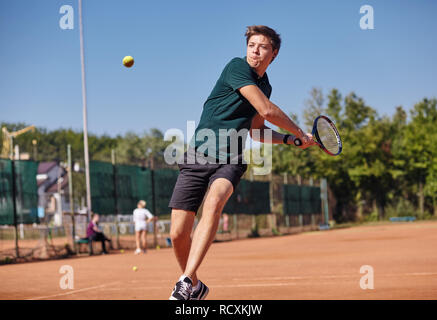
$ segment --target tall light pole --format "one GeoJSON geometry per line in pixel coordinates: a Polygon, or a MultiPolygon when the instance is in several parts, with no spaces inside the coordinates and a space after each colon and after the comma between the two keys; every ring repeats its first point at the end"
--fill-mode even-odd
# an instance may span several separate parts
{"type": "Polygon", "coordinates": [[[84,54],[84,47],[83,32],[82,9],[82,0],[78,0],[79,10],[79,19],[80,41],[81,64],[82,84],[82,90],[83,112],[83,120],[84,142],[84,153],[85,167],[86,189],[86,195],[88,219],[90,222],[91,218],[91,197],[90,186],[89,163],[88,138],[87,127],[87,110],[86,87],[85,67],[84,54]]]}

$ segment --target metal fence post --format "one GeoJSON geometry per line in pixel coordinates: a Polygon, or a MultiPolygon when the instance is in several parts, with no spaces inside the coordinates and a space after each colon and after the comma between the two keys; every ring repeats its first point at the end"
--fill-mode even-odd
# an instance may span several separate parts
{"type": "Polygon", "coordinates": [[[234,214],[233,217],[233,221],[235,226],[236,234],[236,239],[238,239],[238,219],[237,214],[234,214]]]}
{"type": "Polygon", "coordinates": [[[113,177],[114,195],[114,199],[115,217],[116,233],[116,237],[117,249],[121,248],[120,247],[119,234],[119,227],[118,223],[119,217],[118,203],[117,199],[118,195],[117,184],[117,173],[116,164],[115,151],[113,148],[111,151],[111,160],[113,168],[113,177]]]}
{"type": "MultiPolygon", "coordinates": [[[[158,215],[156,211],[156,207],[155,188],[155,182],[154,171],[152,168],[151,173],[152,191],[152,203],[153,213],[155,216],[159,216],[158,215]]],[[[156,219],[154,219],[153,222],[153,230],[154,236],[153,234],[154,242],[154,248],[158,247],[157,246],[157,240],[156,219]]]]}
{"type": "Polygon", "coordinates": [[[15,244],[16,258],[19,258],[18,236],[17,219],[17,215],[16,198],[16,194],[15,167],[15,163],[13,159],[11,161],[11,166],[12,166],[11,170],[12,174],[12,192],[13,212],[14,219],[15,237],[15,244]]]}
{"type": "MultiPolygon", "coordinates": [[[[285,221],[287,229],[288,227],[289,229],[290,225],[289,215],[285,213],[284,202],[287,201],[287,196],[285,192],[283,194],[282,204],[283,202],[283,214],[285,217],[285,221]]],[[[284,174],[284,178],[283,185],[288,185],[288,174],[286,171],[284,174]]],[[[283,189],[284,191],[284,186],[283,189]]]]}
{"type": "MultiPolygon", "coordinates": [[[[299,226],[303,228],[304,223],[303,219],[303,215],[301,214],[299,214],[298,217],[299,222],[299,226]]],[[[298,182],[299,187],[300,185],[300,189],[301,189],[302,184],[302,180],[300,175],[297,176],[298,182]]],[[[301,202],[302,200],[302,195],[300,190],[300,201],[301,202]]],[[[302,209],[301,207],[300,209],[302,209]]],[[[301,213],[301,210],[300,211],[301,213]]]]}
{"type": "Polygon", "coordinates": [[[321,181],[321,192],[322,208],[324,215],[324,223],[327,225],[329,225],[329,214],[328,197],[327,182],[326,178],[322,178],[321,181]]]}
{"type": "Polygon", "coordinates": [[[73,248],[75,253],[77,253],[77,248],[75,238],[76,233],[75,232],[75,216],[74,211],[73,194],[73,190],[72,169],[71,149],[71,145],[69,143],[67,147],[68,167],[68,173],[69,191],[69,195],[70,207],[72,223],[72,234],[73,248]]]}

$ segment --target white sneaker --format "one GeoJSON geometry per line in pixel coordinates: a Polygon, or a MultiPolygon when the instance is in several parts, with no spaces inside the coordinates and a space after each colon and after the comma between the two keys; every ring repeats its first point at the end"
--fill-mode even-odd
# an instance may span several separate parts
{"type": "Polygon", "coordinates": [[[169,299],[170,300],[190,300],[190,298],[192,290],[192,282],[190,278],[183,276],[181,276],[179,280],[176,284],[169,299]]]}
{"type": "Polygon", "coordinates": [[[137,248],[134,253],[136,255],[140,254],[142,251],[141,249],[137,248]]]}
{"type": "Polygon", "coordinates": [[[204,300],[208,294],[209,293],[209,289],[204,283],[199,280],[198,281],[200,284],[199,288],[196,290],[193,288],[192,292],[190,296],[190,300],[204,300]]]}

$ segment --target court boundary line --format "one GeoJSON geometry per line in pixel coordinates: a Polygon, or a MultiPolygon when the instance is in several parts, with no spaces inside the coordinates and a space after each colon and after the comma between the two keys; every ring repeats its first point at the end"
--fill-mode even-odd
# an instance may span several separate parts
{"type": "Polygon", "coordinates": [[[114,282],[107,284],[96,286],[85,288],[80,289],[76,290],[53,295],[45,296],[30,298],[24,299],[27,300],[39,300],[56,297],[61,296],[69,295],[74,294],[79,292],[88,291],[94,289],[98,289],[116,284],[120,283],[120,281],[116,281],[118,282],[114,282]]]}

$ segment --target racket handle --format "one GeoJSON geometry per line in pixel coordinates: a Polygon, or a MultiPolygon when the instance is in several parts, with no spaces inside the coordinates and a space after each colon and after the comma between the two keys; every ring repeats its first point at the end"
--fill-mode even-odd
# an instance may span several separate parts
{"type": "Polygon", "coordinates": [[[298,146],[302,146],[302,142],[301,139],[297,138],[296,137],[293,141],[294,145],[300,147],[298,146]]]}
{"type": "MultiPolygon", "coordinates": [[[[295,146],[302,146],[302,142],[300,138],[295,138],[293,142],[294,142],[295,146]]],[[[319,147],[323,148],[319,142],[314,139],[313,139],[317,144],[319,147]]]]}

